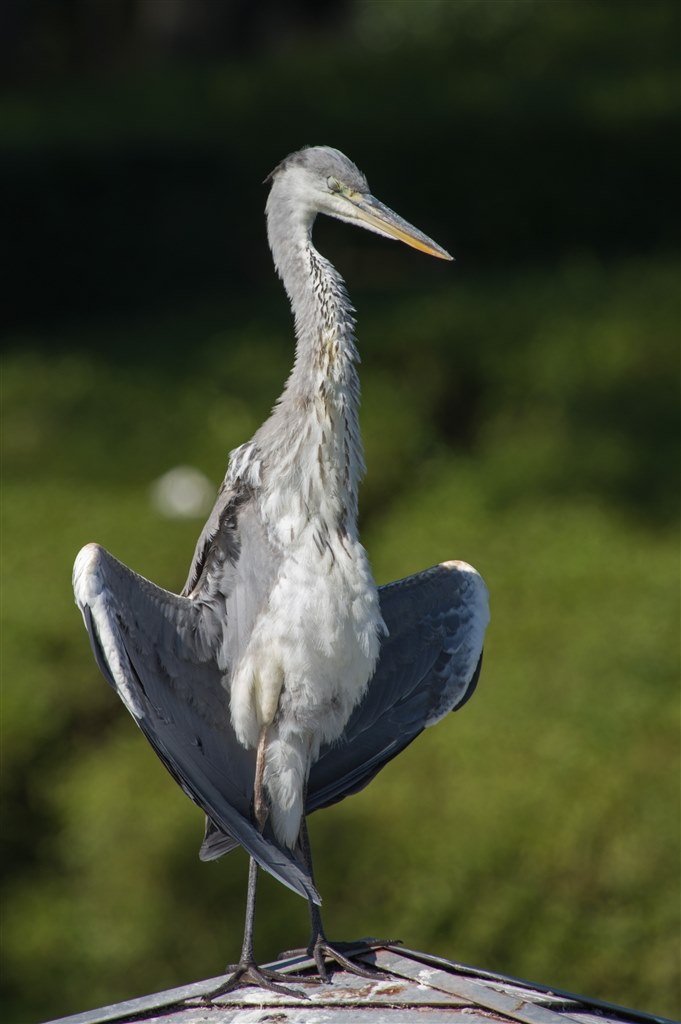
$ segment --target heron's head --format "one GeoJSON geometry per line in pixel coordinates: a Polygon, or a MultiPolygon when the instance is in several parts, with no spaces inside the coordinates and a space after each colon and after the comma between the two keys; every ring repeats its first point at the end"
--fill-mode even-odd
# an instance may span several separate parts
{"type": "Polygon", "coordinates": [[[268,216],[273,214],[274,206],[285,206],[299,214],[310,228],[318,212],[361,227],[389,238],[397,239],[415,248],[442,259],[451,260],[449,253],[374,197],[362,172],[339,150],[324,146],[305,148],[286,157],[265,180],[273,182],[268,205],[268,216]]]}

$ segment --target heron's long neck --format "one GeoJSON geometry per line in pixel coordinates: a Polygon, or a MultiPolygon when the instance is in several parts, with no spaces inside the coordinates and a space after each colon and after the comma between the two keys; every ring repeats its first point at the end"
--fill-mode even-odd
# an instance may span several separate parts
{"type": "MultiPolygon", "coordinates": [[[[291,469],[307,491],[310,511],[332,521],[345,532],[356,533],[357,490],[364,468],[359,422],[359,382],[356,366],[359,359],[353,335],[354,318],[343,280],[333,267],[313,246],[310,237],[310,225],[291,216],[288,224],[269,216],[268,233],[275,264],[291,302],[295,319],[296,349],[294,366],[273,415],[280,437],[287,437],[295,462],[291,469]]],[[[281,472],[286,472],[288,460],[284,459],[281,472]]]]}

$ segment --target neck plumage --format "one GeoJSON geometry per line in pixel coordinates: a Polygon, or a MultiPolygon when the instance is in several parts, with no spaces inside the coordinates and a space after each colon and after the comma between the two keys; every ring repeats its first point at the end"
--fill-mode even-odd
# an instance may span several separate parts
{"type": "Polygon", "coordinates": [[[279,482],[297,480],[310,513],[326,520],[328,526],[356,536],[358,483],[364,471],[358,416],[359,404],[359,381],[356,366],[359,359],[353,335],[354,322],[353,311],[342,279],[331,264],[312,246],[311,233],[313,215],[303,216],[291,204],[277,204],[271,195],[268,205],[268,236],[275,264],[290,300],[295,319],[296,349],[294,366],[270,420],[268,434],[279,442],[279,450],[270,452],[270,465],[279,482]]]}

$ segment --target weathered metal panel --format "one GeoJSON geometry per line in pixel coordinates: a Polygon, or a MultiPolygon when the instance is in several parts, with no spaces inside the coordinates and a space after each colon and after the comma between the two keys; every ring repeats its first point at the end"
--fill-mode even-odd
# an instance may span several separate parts
{"type": "Polygon", "coordinates": [[[566,1012],[575,1013],[569,1007],[571,1003],[582,1011],[593,1011],[593,1016],[601,1022],[606,1021],[624,1022],[639,1021],[645,1024],[681,1024],[681,1022],[655,1014],[563,990],[553,986],[549,987],[526,979],[520,979],[474,967],[469,965],[413,950],[400,946],[388,948],[397,953],[423,963],[437,965],[448,971],[497,984],[516,986],[525,991],[532,993],[532,1001],[549,1004],[556,1000],[565,1005],[566,1012]]]}
{"type": "Polygon", "coordinates": [[[235,990],[210,1002],[207,998],[230,976],[211,979],[50,1022],[54,1024],[235,1024],[412,1024],[416,1021],[437,1024],[632,1024],[675,1024],[660,1018],[634,1011],[459,964],[393,945],[369,951],[359,945],[354,955],[384,972],[369,980],[337,969],[330,985],[303,985],[298,979],[315,965],[306,956],[291,956],[269,966],[288,976],[287,985],[301,993],[301,999],[252,987],[235,990]]]}
{"type": "MultiPolygon", "coordinates": [[[[505,993],[483,981],[445,971],[437,967],[424,965],[404,955],[380,949],[371,953],[370,962],[375,963],[383,970],[411,979],[423,985],[437,988],[473,1006],[493,1011],[503,1017],[526,1024],[575,1024],[567,1014],[559,1014],[544,1006],[536,1004],[529,999],[526,992],[522,997],[505,993]]],[[[368,954],[362,959],[369,960],[368,954]]]]}
{"type": "Polygon", "coordinates": [[[48,1022],[48,1024],[103,1024],[131,1020],[152,1020],[154,1012],[175,1006],[183,1001],[200,997],[217,988],[220,983],[227,979],[224,975],[157,993],[124,1001],[97,1009],[67,1016],[48,1022]]]}
{"type": "MultiPolygon", "coordinates": [[[[446,1007],[423,1009],[412,1007],[396,1007],[391,1009],[369,1006],[327,1007],[293,1006],[289,1005],[275,1010],[272,1006],[254,1007],[215,1007],[211,1010],[197,1010],[187,1009],[155,1017],[134,1020],[134,1024],[504,1024],[503,1019],[480,1013],[446,1007]]],[[[127,1018],[123,1024],[132,1024],[131,1018],[127,1018]]]]}

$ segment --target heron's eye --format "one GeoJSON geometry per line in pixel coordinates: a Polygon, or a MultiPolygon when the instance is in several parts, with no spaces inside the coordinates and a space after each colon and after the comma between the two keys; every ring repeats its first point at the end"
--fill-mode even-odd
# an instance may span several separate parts
{"type": "Polygon", "coordinates": [[[331,192],[338,193],[342,191],[342,184],[336,177],[331,176],[327,178],[327,185],[331,192]]]}

